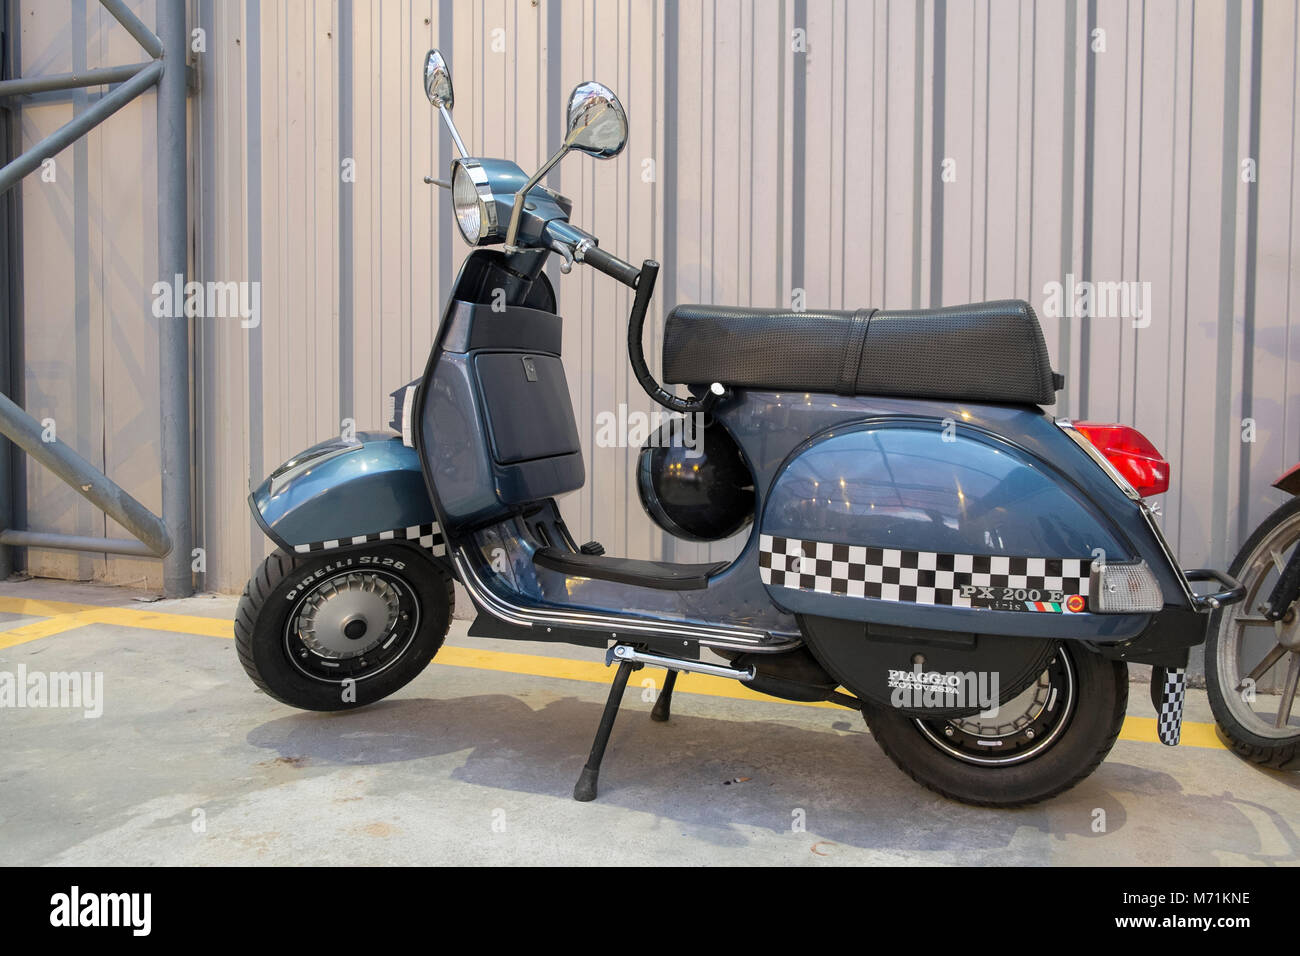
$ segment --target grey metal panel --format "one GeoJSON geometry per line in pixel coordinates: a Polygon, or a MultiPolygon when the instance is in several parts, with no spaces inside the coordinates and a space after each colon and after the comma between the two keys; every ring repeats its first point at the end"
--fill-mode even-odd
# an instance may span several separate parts
{"type": "MultiPolygon", "coordinates": [[[[262,326],[210,319],[196,323],[196,545],[206,548],[206,586],[237,591],[264,548],[245,509],[248,484],[294,452],[337,433],[348,410],[361,429],[383,422],[385,395],[421,369],[444,292],[467,250],[452,227],[446,195],[420,182],[425,173],[444,175],[451,152],[415,78],[425,48],[447,51],[458,90],[457,120],[472,149],[537,165],[558,140],[563,95],[583,78],[610,82],[625,100],[633,127],[628,151],[610,163],[570,157],[549,182],[575,199],[575,220],[629,260],[660,258],[667,298],[653,306],[646,348],[656,366],[663,316],[675,300],[787,305],[799,284],[811,309],[950,304],[999,296],[1025,297],[1039,308],[1052,359],[1069,379],[1055,412],[1135,422],[1174,463],[1163,525],[1185,563],[1224,563],[1246,530],[1282,499],[1267,483],[1300,455],[1300,356],[1293,317],[1300,302],[1300,198],[1295,194],[1298,18],[1294,5],[1095,2],[763,0],[573,2],[518,0],[351,0],[351,30],[341,29],[339,0],[191,0],[191,22],[207,29],[191,149],[196,279],[262,281],[262,326]],[[1077,278],[1151,282],[1151,324],[1042,315],[1045,283],[1077,278]],[[1258,183],[1241,182],[1239,161],[1257,149],[1258,183]],[[1090,49],[1090,26],[1106,30],[1106,52],[1090,49]],[[1242,416],[1254,418],[1257,441],[1242,443],[1242,416]],[[356,182],[342,183],[339,164],[355,159],[356,182]],[[806,29],[807,53],[793,52],[795,28],[806,29]],[[952,159],[955,181],[941,179],[942,160],[952,159]]],[[[153,281],[152,103],[126,109],[88,140],[84,168],[72,149],[58,157],[58,183],[24,182],[29,412],[58,419],[59,433],[150,507],[158,507],[155,344],[142,285],[153,281]],[[110,154],[129,158],[131,173],[102,162],[110,154]],[[78,298],[75,272],[91,277],[78,298]]],[[[565,323],[565,353],[590,486],[561,502],[576,537],[602,539],[611,553],[698,562],[728,556],[736,546],[675,543],[647,523],[631,486],[636,450],[597,446],[599,413],[653,410],[624,365],[627,293],[586,269],[556,280],[565,323]]],[[[66,6],[23,3],[25,75],[41,75],[140,60],[127,33],[89,4],[80,30],[68,34],[66,6]]],[[[29,470],[32,526],[88,535],[118,534],[49,477],[29,470]]],[[[153,583],[157,565],[128,558],[32,552],[41,573],[153,583]]],[[[72,95],[39,94],[23,112],[28,145],[72,116],[72,95]]],[[[154,16],[148,1],[127,3],[148,24],[154,16]]]]}
{"type": "MultiPolygon", "coordinates": [[[[246,281],[256,278],[252,252],[260,224],[250,223],[250,210],[261,208],[253,184],[260,180],[260,163],[250,168],[248,156],[257,155],[248,137],[248,59],[256,60],[257,39],[247,29],[246,4],[201,0],[196,24],[208,33],[208,52],[198,60],[200,88],[196,129],[191,148],[196,194],[195,260],[191,270],[198,280],[246,281]]],[[[239,321],[203,321],[196,328],[195,470],[197,479],[195,544],[206,552],[206,575],[199,576],[199,585],[234,590],[233,582],[246,574],[255,553],[259,559],[265,548],[260,532],[255,536],[246,500],[253,471],[259,483],[264,476],[260,462],[253,468],[251,436],[262,420],[249,412],[261,384],[249,376],[259,349],[260,329],[267,323],[266,315],[258,329],[243,329],[239,321]]]]}

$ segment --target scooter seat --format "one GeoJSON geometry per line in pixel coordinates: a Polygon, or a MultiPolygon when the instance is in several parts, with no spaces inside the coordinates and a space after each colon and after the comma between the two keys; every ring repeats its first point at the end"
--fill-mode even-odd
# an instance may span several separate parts
{"type": "Polygon", "coordinates": [[[715,382],[734,387],[859,395],[900,396],[1051,405],[1064,380],[1053,372],[1041,327],[1031,305],[1019,299],[924,310],[790,311],[702,305],[678,305],[667,318],[663,348],[663,379],[670,384],[706,385],[715,382]]]}

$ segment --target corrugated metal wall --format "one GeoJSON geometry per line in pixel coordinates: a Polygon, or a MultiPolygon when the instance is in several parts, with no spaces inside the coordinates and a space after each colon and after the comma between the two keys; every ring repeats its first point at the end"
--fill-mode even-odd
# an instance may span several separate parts
{"type": "MultiPolygon", "coordinates": [[[[156,105],[152,91],[130,104],[54,158],[52,168],[31,174],[21,183],[25,360],[24,407],[157,514],[161,509],[157,323],[150,314],[151,288],[157,277],[156,105]]],[[[21,4],[21,70],[26,77],[147,61],[148,55],[95,0],[74,0],[68,3],[21,4]]],[[[129,536],[52,474],[28,462],[26,517],[30,528],[91,535],[129,536]]],[[[31,549],[27,566],[33,574],[161,586],[161,567],[157,561],[31,549]]],[[[39,94],[24,101],[21,116],[24,150],[51,133],[102,96],[102,89],[39,94]]],[[[152,3],[132,5],[148,24],[154,24],[152,3]]]]}
{"type": "MultiPolygon", "coordinates": [[[[265,547],[245,508],[248,482],[353,418],[361,428],[382,424],[384,396],[422,368],[445,290],[467,250],[454,231],[446,195],[422,184],[425,173],[444,174],[452,154],[417,79],[424,50],[441,45],[453,66],[459,127],[474,151],[536,166],[560,139],[564,96],[577,81],[596,77],[619,91],[633,124],[628,151],[610,163],[572,156],[550,181],[575,200],[575,220],[629,260],[652,256],[664,263],[656,317],[675,301],[786,305],[799,293],[809,307],[914,306],[1024,296],[1042,310],[1046,283],[1078,279],[1150,282],[1151,323],[1042,316],[1050,350],[1068,380],[1056,414],[1135,422],[1173,461],[1175,484],[1164,500],[1165,526],[1185,563],[1225,562],[1251,526],[1281,500],[1267,484],[1300,456],[1300,343],[1293,334],[1292,290],[1300,291],[1296,238],[1297,5],[1288,3],[1146,3],[1129,0],[926,2],[586,0],[195,1],[190,19],[205,32],[192,115],[194,270],[197,279],[260,281],[262,323],[245,330],[235,318],[196,323],[197,543],[207,550],[206,587],[237,590],[265,547]],[[1243,419],[1254,419],[1254,442],[1243,442],[1243,419]],[[1249,159],[1258,181],[1242,180],[1249,159]]],[[[153,104],[150,96],[59,157],[59,182],[24,184],[29,411],[58,420],[60,434],[148,504],[157,507],[157,394],[148,289],[154,280],[153,104]]],[[[694,559],[729,551],[671,542],[643,517],[631,484],[636,451],[595,446],[598,413],[652,409],[625,366],[626,293],[587,269],[557,280],[565,319],[567,363],[590,473],[589,487],[563,502],[576,537],[601,539],[612,553],[694,559]]],[[[89,1],[75,0],[71,33],[63,4],[29,3],[23,14],[25,74],[139,60],[129,38],[89,1]]],[[[102,535],[105,522],[53,478],[31,470],[31,526],[102,535]]],[[[36,573],[157,582],[151,563],[31,552],[36,573]]],[[[78,100],[65,97],[24,111],[30,142],[65,121],[78,100]]],[[[151,3],[132,4],[151,23],[151,3]]]]}

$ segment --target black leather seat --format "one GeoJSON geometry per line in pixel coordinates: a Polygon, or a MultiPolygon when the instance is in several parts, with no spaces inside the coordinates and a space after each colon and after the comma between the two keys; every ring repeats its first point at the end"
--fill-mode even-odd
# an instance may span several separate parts
{"type": "Polygon", "coordinates": [[[788,311],[680,304],[667,317],[663,348],[663,379],[670,384],[705,385],[716,381],[734,387],[866,395],[884,395],[1052,405],[1062,380],[1053,373],[1041,328],[1031,305],[1019,299],[926,310],[788,311]]]}

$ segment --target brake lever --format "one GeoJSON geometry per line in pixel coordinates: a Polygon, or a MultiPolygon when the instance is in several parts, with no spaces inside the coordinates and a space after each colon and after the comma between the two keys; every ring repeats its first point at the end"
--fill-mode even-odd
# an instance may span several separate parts
{"type": "Polygon", "coordinates": [[[427,175],[423,178],[424,184],[433,185],[446,189],[450,189],[451,185],[449,181],[440,179],[436,179],[427,175]]]}
{"type": "Polygon", "coordinates": [[[552,240],[551,247],[562,259],[559,267],[562,274],[568,275],[572,270],[575,259],[572,251],[566,243],[557,238],[552,240]]]}

